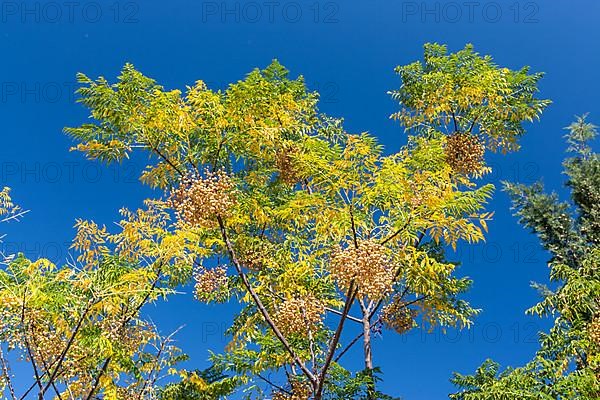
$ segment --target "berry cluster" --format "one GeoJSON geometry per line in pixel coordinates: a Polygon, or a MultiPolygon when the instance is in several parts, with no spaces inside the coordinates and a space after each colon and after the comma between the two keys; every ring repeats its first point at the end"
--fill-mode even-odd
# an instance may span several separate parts
{"type": "Polygon", "coordinates": [[[272,400],[309,400],[311,396],[312,391],[310,385],[304,382],[296,381],[291,382],[291,394],[280,391],[273,393],[272,400]]]}
{"type": "Polygon", "coordinates": [[[9,296],[4,296],[0,305],[0,341],[7,344],[8,348],[11,349],[17,348],[21,342],[21,330],[16,331],[15,327],[20,325],[20,318],[22,307],[22,300],[14,295],[7,295],[9,296]]]}
{"type": "Polygon", "coordinates": [[[335,251],[332,256],[331,265],[331,274],[341,288],[348,290],[353,281],[360,297],[367,297],[372,300],[376,300],[381,298],[391,291],[395,272],[391,264],[386,247],[373,240],[363,240],[358,243],[358,247],[352,246],[346,249],[335,251]]]}
{"type": "Polygon", "coordinates": [[[318,327],[322,320],[324,312],[324,304],[312,295],[308,295],[303,297],[298,297],[285,300],[278,308],[274,317],[275,323],[284,335],[291,335],[296,334],[307,335],[309,331],[314,332],[318,327]]]}
{"type": "Polygon", "coordinates": [[[194,272],[195,288],[195,296],[198,300],[206,302],[216,299],[218,300],[219,295],[226,291],[228,284],[228,280],[226,268],[221,266],[211,269],[207,269],[203,268],[199,269],[194,272]]]}
{"type": "Polygon", "coordinates": [[[482,170],[484,163],[485,145],[476,137],[467,133],[455,133],[447,137],[444,151],[447,162],[455,172],[467,175],[476,173],[482,170]]]}
{"type": "Polygon", "coordinates": [[[287,184],[292,185],[298,182],[299,178],[298,179],[299,172],[297,167],[294,161],[294,156],[297,152],[297,150],[291,147],[287,147],[278,152],[276,156],[276,166],[279,171],[279,176],[282,181],[287,184]]]}
{"type": "Polygon", "coordinates": [[[225,217],[231,214],[231,210],[236,203],[235,192],[235,185],[233,181],[224,171],[212,172],[205,170],[204,176],[193,175],[182,179],[179,187],[172,192],[171,201],[179,220],[184,222],[192,226],[210,226],[217,216],[225,217]]]}
{"type": "Polygon", "coordinates": [[[381,315],[381,319],[385,327],[394,330],[400,334],[402,334],[414,327],[416,312],[413,310],[408,308],[403,300],[399,296],[395,296],[391,302],[382,309],[381,315]]]}

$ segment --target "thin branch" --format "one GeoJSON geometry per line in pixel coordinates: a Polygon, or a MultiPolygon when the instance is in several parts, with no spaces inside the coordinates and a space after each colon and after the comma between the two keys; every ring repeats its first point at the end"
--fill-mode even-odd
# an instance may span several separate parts
{"type": "Polygon", "coordinates": [[[102,367],[100,372],[97,376],[95,380],[91,390],[86,398],[86,400],[91,400],[99,385],[101,377],[105,374],[108,368],[108,366],[111,360],[111,357],[108,357],[105,361],[102,367]]]}
{"type": "Polygon", "coordinates": [[[0,361],[2,369],[3,374],[10,393],[12,400],[16,400],[16,397],[14,389],[10,375],[10,369],[9,369],[7,360],[4,358],[4,354],[1,344],[0,346],[0,361]]]}
{"type": "Polygon", "coordinates": [[[472,122],[468,130],[469,135],[472,131],[478,118],[479,117],[475,117],[472,122]]]}
{"type": "Polygon", "coordinates": [[[276,325],[257,294],[252,287],[238,260],[232,245],[227,234],[226,228],[222,218],[217,215],[217,220],[219,225],[222,237],[226,245],[229,256],[237,271],[243,283],[263,317],[275,335],[283,345],[287,351],[292,357],[294,361],[311,382],[314,386],[316,383],[316,379],[314,375],[303,363],[292,348],[285,337],[276,325]]]}
{"type": "MultiPolygon", "coordinates": [[[[343,328],[347,317],[358,292],[358,287],[355,291],[355,282],[351,281],[346,297],[346,299],[339,323],[329,346],[326,358],[321,371],[317,387],[315,391],[315,400],[320,400],[322,396],[327,372],[333,360],[334,354],[340,339],[343,328]]],[[[359,248],[356,228],[352,208],[352,204],[349,204],[349,210],[354,244],[356,249],[359,248]]]]}
{"type": "MultiPolygon", "coordinates": [[[[371,320],[383,303],[383,299],[380,299],[375,306],[371,311],[369,315],[369,320],[371,320]]],[[[422,240],[424,236],[427,229],[421,232],[413,244],[413,247],[418,247],[422,240]]],[[[394,282],[398,278],[403,268],[399,267],[396,271],[394,278],[394,282]]],[[[400,297],[402,298],[408,292],[409,288],[406,287],[400,297]]],[[[407,226],[410,221],[410,217],[409,220],[401,230],[403,230],[407,226]]],[[[386,243],[389,240],[387,239],[382,242],[382,244],[386,243]]],[[[391,239],[394,235],[388,239],[391,239]]]]}
{"type": "MultiPolygon", "coordinates": [[[[62,400],[62,397],[59,391],[54,382],[49,382],[47,386],[45,387],[40,395],[41,399],[42,397],[43,399],[46,389],[47,391],[48,385],[51,385],[53,389],[59,400],[62,400]]],[[[40,353],[39,356],[43,368],[46,373],[47,375],[51,367],[47,364],[44,358],[40,353]]],[[[35,335],[32,335],[33,343],[35,347],[35,348],[39,348],[39,346],[37,342],[36,343],[35,335]]]]}
{"type": "Polygon", "coordinates": [[[353,235],[353,239],[356,250],[359,247],[358,242],[357,233],[355,223],[352,205],[351,203],[349,206],[349,211],[351,223],[351,227],[353,235]]]}
{"type": "Polygon", "coordinates": [[[5,217],[2,219],[0,219],[0,222],[5,223],[3,222],[17,221],[23,216],[28,213],[29,213],[29,210],[24,210],[19,212],[18,212],[5,217]]]}
{"type": "Polygon", "coordinates": [[[312,195],[313,193],[312,188],[310,187],[308,179],[304,179],[303,182],[309,195],[312,195]]]}
{"type": "Polygon", "coordinates": [[[158,146],[150,146],[152,151],[153,151],[161,158],[171,166],[175,171],[179,173],[179,175],[184,176],[183,172],[169,159],[158,149],[158,146]]]}
{"type": "Polygon", "coordinates": [[[354,290],[354,281],[352,281],[348,290],[346,300],[340,321],[332,339],[328,350],[325,362],[321,370],[317,387],[315,391],[315,400],[321,400],[327,371],[333,359],[336,347],[339,342],[346,318],[359,289],[354,290]]]}
{"type": "Polygon", "coordinates": [[[34,357],[33,356],[29,342],[27,338],[27,334],[25,314],[26,306],[26,298],[27,290],[25,290],[23,294],[23,301],[21,315],[21,324],[23,328],[23,337],[25,346],[32,365],[37,384],[40,390],[40,399],[43,398],[41,393],[42,387],[41,380],[34,357]]]}
{"type": "Polygon", "coordinates": [[[306,314],[306,310],[305,307],[302,307],[302,311],[303,317],[308,328],[307,331],[308,331],[309,347],[310,352],[311,356],[312,372],[314,373],[316,369],[316,357],[314,349],[314,345],[315,345],[311,327],[306,314]]]}
{"type": "MultiPolygon", "coordinates": [[[[25,393],[19,397],[19,400],[24,400],[30,392],[34,389],[37,384],[35,381],[33,384],[31,384],[25,393]]],[[[88,357],[87,355],[79,358],[75,360],[76,364],[81,361],[88,357]]],[[[55,364],[57,360],[56,360],[49,364],[50,369],[55,364]]],[[[46,371],[39,376],[42,378],[47,375],[46,371]]],[[[62,374],[62,372],[58,375],[62,374]]]]}
{"type": "MultiPolygon", "coordinates": [[[[146,303],[150,297],[150,296],[156,287],[161,277],[162,271],[162,262],[157,268],[156,276],[151,285],[151,286],[142,300],[136,307],[133,311],[122,323],[121,328],[122,328],[128,324],[146,303]]],[[[107,370],[110,362],[113,356],[106,357],[106,359],[98,375],[96,376],[94,384],[91,390],[85,400],[91,400],[98,387],[100,380],[107,370]]]]}
{"type": "Polygon", "coordinates": [[[219,142],[218,148],[217,149],[215,153],[215,157],[214,159],[212,172],[216,172],[218,163],[218,160],[220,156],[220,152],[225,142],[225,137],[223,136],[219,142]]]}
{"type": "Polygon", "coordinates": [[[346,352],[354,345],[364,336],[364,332],[362,332],[354,338],[338,355],[333,361],[337,363],[346,352]]]}
{"type": "MultiPolygon", "coordinates": [[[[271,289],[271,288],[267,287],[265,289],[272,295],[277,298],[285,301],[285,297],[275,292],[271,289]]],[[[342,312],[332,308],[326,306],[323,308],[327,311],[337,315],[342,316],[342,312]]],[[[350,315],[346,315],[345,319],[346,318],[354,322],[356,322],[362,324],[362,320],[358,318],[354,317],[350,315]]]]}
{"type": "Polygon", "coordinates": [[[451,107],[451,112],[453,120],[454,126],[454,128],[455,132],[458,132],[458,126],[457,122],[456,115],[452,108],[451,107]]]}
{"type": "Polygon", "coordinates": [[[166,345],[171,342],[173,337],[185,326],[182,325],[174,331],[162,341],[157,353],[156,357],[156,361],[153,365],[150,372],[148,374],[148,379],[144,383],[140,392],[140,396],[143,396],[145,391],[148,386],[152,387],[156,381],[158,377],[158,373],[157,366],[160,362],[160,358],[165,349],[166,345]]]}
{"type": "MultiPolygon", "coordinates": [[[[333,362],[338,362],[344,354],[360,340],[364,336],[364,332],[362,332],[353,339],[338,355],[333,362]]],[[[401,309],[409,306],[419,301],[421,301],[430,296],[426,295],[421,297],[420,297],[402,305],[401,309]]],[[[381,323],[381,319],[379,316],[371,325],[372,330],[381,323]]],[[[370,320],[378,310],[379,304],[370,312],[369,316],[370,320]]],[[[407,289],[403,292],[406,293],[407,289]]],[[[405,296],[403,294],[401,297],[405,296]]]]}
{"type": "Polygon", "coordinates": [[[391,240],[401,233],[407,228],[411,221],[411,218],[409,217],[406,223],[400,228],[387,238],[382,241],[380,245],[384,245],[391,240]]]}
{"type": "Polygon", "coordinates": [[[280,386],[274,383],[268,379],[259,374],[256,376],[271,386],[282,392],[283,392],[291,396],[292,394],[292,393],[280,386]]]}
{"type": "MultiPolygon", "coordinates": [[[[369,320],[373,318],[373,317],[376,313],[380,307],[383,303],[383,299],[380,299],[369,315],[369,320]]],[[[408,292],[409,288],[410,287],[406,286],[400,296],[400,298],[403,298],[406,294],[408,292]]],[[[396,271],[396,276],[399,274],[400,268],[396,271]]]]}
{"type": "Polygon", "coordinates": [[[49,378],[48,382],[42,391],[42,397],[52,384],[53,385],[54,380],[62,364],[66,358],[66,356],[71,347],[74,342],[76,336],[80,330],[84,320],[93,303],[94,302],[89,302],[84,310],[71,334],[71,335],[65,347],[61,353],[56,364],[52,373],[49,378]]]}
{"type": "MultiPolygon", "coordinates": [[[[335,309],[329,307],[325,307],[325,310],[335,314],[338,315],[342,316],[343,314],[343,313],[335,309]]],[[[362,325],[362,323],[361,319],[354,317],[348,314],[344,317],[354,322],[361,323],[362,325]]]]}

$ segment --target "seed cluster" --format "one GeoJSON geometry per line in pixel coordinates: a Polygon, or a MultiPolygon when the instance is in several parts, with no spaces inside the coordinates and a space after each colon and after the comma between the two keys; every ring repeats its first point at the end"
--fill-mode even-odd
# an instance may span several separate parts
{"type": "Polygon", "coordinates": [[[387,253],[387,249],[382,245],[373,240],[363,240],[358,243],[358,247],[352,246],[346,249],[335,251],[332,256],[331,265],[331,274],[341,288],[347,291],[353,281],[358,290],[358,295],[362,297],[367,297],[372,300],[376,300],[381,298],[391,291],[394,278],[394,271],[387,253]]]}
{"type": "Polygon", "coordinates": [[[484,167],[483,160],[484,162],[485,147],[481,141],[475,136],[465,133],[455,133],[447,137],[444,151],[446,160],[454,171],[463,174],[471,174],[479,172],[484,167]]]}
{"type": "Polygon", "coordinates": [[[294,381],[291,384],[291,394],[280,391],[273,393],[272,400],[309,400],[311,396],[312,391],[310,385],[304,382],[294,381]]]}
{"type": "Polygon", "coordinates": [[[4,296],[0,305],[0,341],[7,343],[8,349],[14,349],[21,343],[20,338],[20,330],[16,332],[15,327],[20,325],[20,317],[22,305],[22,301],[16,296],[4,296]]]}
{"type": "Polygon", "coordinates": [[[285,300],[279,307],[274,315],[274,319],[276,324],[283,334],[288,335],[298,334],[307,335],[309,331],[314,332],[318,327],[322,320],[324,312],[324,307],[321,301],[311,295],[293,298],[285,300]]]}
{"type": "Polygon", "coordinates": [[[201,268],[194,272],[195,288],[195,295],[198,300],[203,301],[209,301],[216,298],[215,297],[218,293],[222,293],[228,288],[228,280],[226,268],[221,266],[211,269],[201,268]]]}
{"type": "Polygon", "coordinates": [[[294,161],[294,155],[297,154],[297,150],[292,147],[288,146],[278,152],[276,156],[276,166],[279,171],[280,178],[283,182],[287,184],[292,185],[298,182],[299,178],[298,179],[299,172],[298,168],[294,161]]]}
{"type": "Polygon", "coordinates": [[[416,312],[408,308],[405,303],[400,297],[396,296],[391,302],[382,309],[381,319],[385,327],[394,330],[400,334],[402,334],[413,328],[415,320],[416,312]]]}
{"type": "Polygon", "coordinates": [[[194,175],[189,176],[182,179],[178,188],[174,190],[171,196],[171,202],[179,220],[192,226],[210,226],[217,216],[225,217],[231,214],[231,210],[236,203],[235,192],[235,185],[232,179],[223,171],[213,172],[205,170],[204,176],[194,175]]]}

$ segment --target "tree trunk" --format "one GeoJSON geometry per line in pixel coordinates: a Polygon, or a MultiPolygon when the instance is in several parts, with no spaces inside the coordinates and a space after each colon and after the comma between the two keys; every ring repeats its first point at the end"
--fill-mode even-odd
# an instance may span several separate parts
{"type": "Polygon", "coordinates": [[[361,307],[363,312],[363,317],[362,321],[363,325],[363,347],[364,353],[365,371],[369,380],[367,384],[367,400],[375,400],[375,384],[373,372],[372,346],[371,343],[371,332],[370,311],[367,307],[363,307],[361,303],[361,307]]]}

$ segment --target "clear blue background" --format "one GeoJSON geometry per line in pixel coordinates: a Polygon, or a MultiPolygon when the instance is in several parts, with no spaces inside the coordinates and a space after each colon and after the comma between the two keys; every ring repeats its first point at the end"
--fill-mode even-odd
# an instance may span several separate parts
{"type": "MultiPolygon", "coordinates": [[[[154,194],[135,180],[146,159],[136,158],[120,166],[106,167],[68,151],[73,142],[61,133],[63,126],[84,123],[87,112],[74,102],[75,73],[81,71],[93,77],[104,75],[112,81],[126,61],[168,88],[182,88],[200,78],[217,89],[244,77],[253,67],[263,67],[277,57],[294,75],[303,74],[311,88],[322,91],[321,111],[345,118],[345,127],[352,132],[371,131],[393,152],[406,141],[403,131],[387,117],[398,108],[386,93],[400,84],[392,68],[421,58],[424,42],[447,43],[453,52],[472,42],[480,53],[493,55],[498,64],[514,69],[529,64],[533,70],[548,73],[541,84],[541,96],[555,101],[537,124],[529,125],[520,153],[491,157],[495,171],[490,181],[512,180],[530,183],[539,179],[564,196],[560,163],[564,156],[563,127],[571,122],[574,115],[592,111],[591,120],[600,123],[597,102],[600,85],[597,75],[599,60],[599,1],[525,1],[435,2],[378,0],[245,2],[167,1],[79,2],[2,1],[0,15],[0,130],[0,185],[12,186],[14,198],[31,213],[20,223],[7,226],[6,248],[32,257],[65,258],[75,218],[86,218],[110,225],[119,218],[117,211],[121,206],[138,207],[143,199],[154,194]]],[[[454,388],[448,381],[452,371],[471,372],[488,356],[506,365],[520,365],[530,358],[537,347],[535,333],[549,323],[524,316],[524,311],[538,299],[528,282],[547,280],[547,257],[534,237],[521,228],[510,214],[508,197],[499,191],[489,207],[497,212],[486,244],[460,250],[457,256],[463,263],[459,273],[473,278],[475,283],[467,298],[482,311],[471,331],[449,332],[449,336],[417,331],[403,337],[387,332],[375,343],[375,363],[385,370],[383,390],[406,399],[443,399],[454,388]]],[[[185,293],[166,303],[146,309],[167,333],[186,323],[179,336],[180,344],[191,357],[190,368],[205,368],[209,348],[218,352],[228,341],[222,334],[232,308],[200,305],[185,293]]],[[[345,361],[361,369],[360,348],[345,361]]],[[[16,383],[23,387],[30,382],[20,377],[16,383]]]]}

